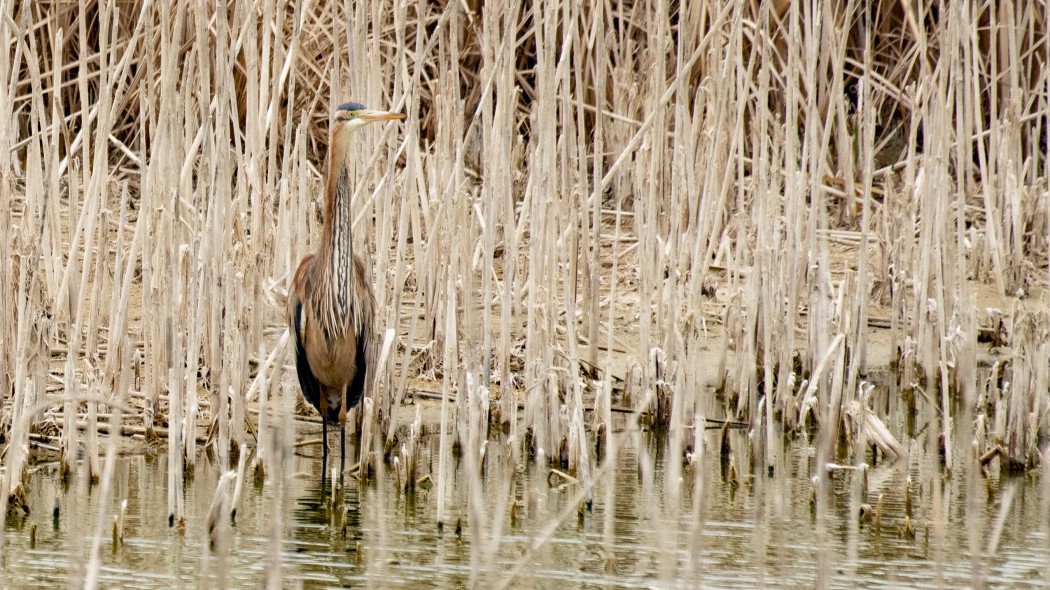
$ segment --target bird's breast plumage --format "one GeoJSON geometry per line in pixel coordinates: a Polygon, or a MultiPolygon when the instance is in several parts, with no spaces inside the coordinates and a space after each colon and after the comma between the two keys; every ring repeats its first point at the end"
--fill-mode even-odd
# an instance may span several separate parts
{"type": "Polygon", "coordinates": [[[370,336],[370,327],[374,312],[374,295],[364,276],[364,261],[358,256],[353,256],[353,271],[347,273],[345,285],[330,284],[322,288],[319,282],[331,277],[322,272],[324,262],[314,256],[304,259],[293,283],[297,287],[294,300],[298,303],[298,309],[289,312],[299,314],[298,318],[290,316],[299,326],[297,337],[301,340],[309,368],[320,383],[331,388],[340,389],[353,381],[356,375],[361,344],[366,344],[370,336]],[[348,295],[339,296],[341,291],[348,295]]]}

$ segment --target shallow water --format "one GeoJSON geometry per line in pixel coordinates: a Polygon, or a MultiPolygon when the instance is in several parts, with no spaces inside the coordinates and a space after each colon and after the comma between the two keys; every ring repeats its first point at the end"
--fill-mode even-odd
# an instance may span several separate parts
{"type": "MultiPolygon", "coordinates": [[[[690,563],[694,503],[700,495],[692,468],[683,470],[680,486],[670,490],[665,481],[667,437],[649,431],[622,431],[619,459],[612,477],[598,478],[581,515],[573,499],[583,486],[564,482],[531,464],[513,459],[509,444],[495,437],[490,442],[477,501],[485,507],[471,520],[469,504],[471,482],[460,459],[449,460],[446,526],[437,530],[437,488],[419,491],[412,500],[399,493],[393,470],[364,485],[351,480],[345,492],[347,535],[343,538],[340,511],[327,509],[319,486],[320,461],[314,457],[295,456],[283,490],[255,486],[249,473],[225,554],[209,552],[204,520],[215,491],[218,469],[202,455],[194,478],[185,485],[185,528],[167,526],[166,456],[127,455],[120,458],[102,540],[100,587],[150,588],[193,587],[260,587],[269,567],[274,512],[280,505],[280,573],[283,587],[460,587],[471,584],[534,588],[691,586],[720,587],[872,587],[1046,586],[1049,556],[1043,488],[1035,477],[975,478],[972,491],[963,473],[943,481],[947,521],[941,536],[932,520],[933,502],[924,434],[903,439],[909,458],[879,463],[868,473],[868,496],[861,498],[858,472],[836,471],[825,519],[818,519],[810,502],[815,451],[805,440],[787,441],[774,464],[775,477],[748,475],[747,432],[731,431],[732,462],[740,474],[734,486],[717,450],[719,430],[707,431],[703,470],[703,517],[699,564],[690,563]],[[914,539],[901,534],[906,477],[912,478],[914,539]],[[127,498],[125,543],[114,547],[111,538],[112,517],[127,498]],[[881,527],[855,516],[862,501],[874,507],[882,494],[881,527]],[[1003,526],[995,554],[984,556],[1000,518],[1003,526]],[[566,516],[544,543],[538,543],[561,512],[566,516]],[[970,544],[980,549],[980,558],[971,558],[970,544]],[[517,502],[512,524],[509,497],[517,502]]],[[[3,588],[80,586],[98,513],[99,489],[78,478],[63,490],[55,463],[35,466],[29,488],[31,515],[8,519],[0,567],[3,588]],[[29,529],[36,524],[36,548],[30,548],[29,529]]],[[[437,472],[437,437],[428,437],[422,444],[420,475],[437,472]]]]}

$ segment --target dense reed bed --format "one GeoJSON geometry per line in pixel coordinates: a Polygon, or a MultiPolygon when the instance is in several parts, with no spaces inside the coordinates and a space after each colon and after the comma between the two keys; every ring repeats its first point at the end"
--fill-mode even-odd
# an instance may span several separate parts
{"type": "MultiPolygon", "coordinates": [[[[1050,24],[1045,3],[751,2],[491,2],[227,1],[81,2],[0,3],[0,437],[5,447],[1,509],[16,506],[29,449],[59,449],[66,471],[105,481],[121,433],[168,453],[169,520],[183,518],[182,480],[205,447],[231,469],[251,445],[255,473],[277,488],[293,443],[296,396],[282,309],[294,266],[319,236],[328,112],[345,99],[406,113],[405,123],[367,129],[355,138],[355,241],[373,263],[383,361],[373,396],[356,412],[364,474],[396,455],[399,467],[370,472],[413,486],[416,478],[408,399],[433,394],[441,398],[439,485],[454,446],[478,475],[492,428],[522,443],[525,458],[572,474],[582,500],[617,452],[612,414],[626,412],[670,432],[669,456],[703,452],[705,421],[734,420],[751,425],[751,469],[762,474],[787,433],[818,434],[821,462],[834,460],[840,439],[873,443],[884,456],[901,452],[868,397],[872,369],[889,367],[904,396],[929,400],[929,440],[944,449],[944,471],[996,459],[1013,470],[1037,467],[1050,404],[1050,264],[1047,168],[1050,24]],[[954,438],[976,440],[976,456],[952,456],[954,438]]],[[[508,499],[489,506],[479,490],[463,515],[480,541],[499,532],[484,514],[507,511],[508,499]]],[[[437,522],[451,519],[438,484],[437,522]]],[[[869,446],[856,443],[848,451],[861,463],[869,446]]],[[[687,476],[677,464],[666,473],[671,482],[687,476]]]]}

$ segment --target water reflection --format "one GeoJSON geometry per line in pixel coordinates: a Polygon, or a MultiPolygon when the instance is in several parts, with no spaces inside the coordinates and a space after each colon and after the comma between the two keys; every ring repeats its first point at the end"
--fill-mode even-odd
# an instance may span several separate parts
{"type": "MultiPolygon", "coordinates": [[[[834,471],[824,532],[820,532],[811,499],[815,452],[805,441],[785,439],[774,457],[773,476],[750,474],[750,440],[743,430],[729,434],[735,482],[719,457],[717,431],[707,434],[707,452],[701,463],[702,496],[692,468],[684,468],[674,491],[666,481],[668,462],[683,460],[667,451],[667,438],[650,432],[622,431],[617,466],[597,482],[582,507],[576,503],[580,486],[551,477],[538,466],[516,464],[505,440],[491,440],[480,479],[467,476],[463,462],[453,459],[446,489],[449,519],[442,531],[436,526],[436,489],[420,489],[408,498],[400,491],[398,474],[388,469],[370,483],[347,480],[341,506],[330,508],[330,493],[320,487],[318,459],[295,457],[281,493],[247,480],[226,556],[210,554],[203,523],[217,483],[217,469],[202,459],[186,489],[186,527],[167,527],[166,460],[137,455],[121,457],[106,515],[116,515],[121,500],[128,499],[125,544],[112,546],[109,516],[103,535],[101,586],[138,588],[215,587],[224,581],[232,587],[259,588],[268,566],[274,510],[281,509],[281,571],[286,587],[460,587],[473,583],[492,585],[520,567],[511,587],[649,587],[659,584],[720,587],[815,587],[822,549],[827,551],[831,587],[968,586],[983,579],[990,586],[1044,585],[1048,552],[1044,490],[1036,478],[971,478],[961,466],[952,478],[942,479],[943,528],[933,521],[933,485],[922,431],[904,441],[908,458],[878,464],[866,474],[867,494],[859,471],[834,471]],[[911,477],[913,538],[901,533],[905,510],[905,482],[911,477]],[[695,502],[701,502],[700,562],[692,562],[695,502]],[[880,526],[858,517],[861,503],[880,510],[880,526]],[[995,555],[985,556],[988,539],[1001,520],[1001,534],[995,555]],[[1007,488],[1013,489],[1009,506],[1002,503],[1007,488]],[[569,515],[551,529],[559,515],[569,515]]],[[[75,586],[82,579],[98,511],[98,491],[79,477],[64,489],[59,482],[57,463],[34,466],[29,491],[32,512],[24,518],[8,518],[0,567],[0,588],[75,586]],[[35,525],[35,545],[30,547],[29,530],[35,525]]],[[[421,445],[420,475],[437,472],[436,437],[421,445]]]]}

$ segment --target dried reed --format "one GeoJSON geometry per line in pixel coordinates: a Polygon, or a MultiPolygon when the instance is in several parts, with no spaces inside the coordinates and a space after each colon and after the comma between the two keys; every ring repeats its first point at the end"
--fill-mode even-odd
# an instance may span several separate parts
{"type": "MultiPolygon", "coordinates": [[[[100,467],[98,446],[108,433],[142,432],[149,445],[167,435],[169,520],[184,516],[183,478],[193,473],[202,434],[226,471],[257,432],[256,472],[279,491],[291,449],[294,377],[285,370],[284,297],[297,260],[318,233],[328,111],[346,98],[407,111],[404,125],[370,129],[355,139],[353,229],[374,270],[384,355],[372,396],[357,413],[362,467],[405,449],[406,485],[415,480],[415,442],[397,445],[398,410],[419,378],[442,382],[436,521],[448,523],[459,510],[445,497],[453,448],[467,454],[466,468],[482,486],[490,419],[545,467],[550,461],[590,489],[617,459],[613,407],[670,431],[670,454],[703,456],[702,425],[714,407],[753,426],[754,470],[773,467],[781,433],[819,431],[817,504],[825,507],[824,466],[834,458],[841,427],[899,453],[864,390],[876,358],[894,362],[902,390],[929,393],[929,440],[946,454],[932,472],[975,472],[974,460],[952,455],[953,440],[1003,441],[998,455],[1010,469],[1035,467],[1048,400],[1050,215],[1046,175],[1049,23],[1038,2],[893,3],[605,2],[373,3],[356,1],[79,2],[0,4],[0,229],[0,434],[6,446],[0,509],[20,486],[38,407],[60,414],[64,471],[72,477],[85,450],[84,475],[107,481],[112,442],[100,467]],[[993,333],[1005,355],[979,384],[978,333],[993,333]],[[104,422],[99,402],[129,406],[104,422]],[[888,325],[888,348],[871,336],[888,325]]],[[[481,515],[513,501],[497,494],[493,504],[472,487],[466,520],[476,543],[496,542],[500,524],[485,525],[481,515]]],[[[666,519],[686,501],[677,483],[665,487],[666,519]]],[[[271,585],[280,586],[280,555],[268,564],[271,585]]],[[[667,581],[682,573],[670,558],[660,569],[667,581]]],[[[688,480],[678,465],[667,471],[668,483],[688,480]]],[[[864,446],[853,446],[855,466],[864,464],[864,446]]],[[[693,494],[702,500],[705,482],[695,477],[693,494]]]]}

